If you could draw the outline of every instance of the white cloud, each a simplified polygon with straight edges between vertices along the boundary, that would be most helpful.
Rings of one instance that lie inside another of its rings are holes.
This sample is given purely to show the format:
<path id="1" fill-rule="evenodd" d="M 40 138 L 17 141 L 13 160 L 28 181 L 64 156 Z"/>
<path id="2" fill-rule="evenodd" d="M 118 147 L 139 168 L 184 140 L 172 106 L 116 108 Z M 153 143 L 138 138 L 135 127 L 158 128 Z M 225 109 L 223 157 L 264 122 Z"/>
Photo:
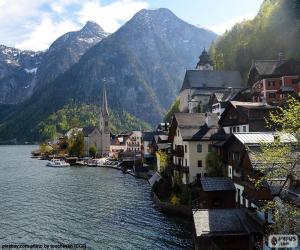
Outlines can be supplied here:
<path id="1" fill-rule="evenodd" d="M 44 15 L 40 23 L 33 28 L 33 29 L 29 34 L 25 36 L 23 41 L 14 45 L 18 48 L 25 50 L 25 49 L 30 50 L 46 50 L 53 41 L 60 36 L 70 31 L 76 30 L 81 28 L 71 21 L 67 20 L 64 20 L 56 22 L 51 19 L 48 15 Z"/>
<path id="2" fill-rule="evenodd" d="M 0 44 L 17 47 L 21 49 L 40 50 L 46 50 L 54 40 L 63 34 L 70 31 L 79 29 L 88 21 L 95 21 L 105 30 L 109 32 L 113 32 L 117 30 L 121 24 L 130 19 L 135 13 L 144 8 L 148 7 L 147 0 L 116 0 L 109 4 L 104 5 L 101 0 L 18 0 L 18 3 L 10 0 L 0 0 Z M 75 13 L 74 9 L 78 10 Z"/>
<path id="3" fill-rule="evenodd" d="M 89 0 L 84 4 L 82 9 L 78 13 L 80 23 L 84 23 L 87 21 L 92 20 L 97 22 L 105 31 L 109 32 L 113 32 L 117 30 L 120 26 L 120 22 L 128 21 L 135 13 L 144 8 L 148 8 L 148 2 L 141 0 L 122 0 L 116 1 L 108 5 L 101 5 L 100 1 L 94 0 Z"/>
<path id="4" fill-rule="evenodd" d="M 226 30 L 230 30 L 236 23 L 246 20 L 250 20 L 254 18 L 255 17 L 257 13 L 253 12 L 249 13 L 248 13 L 242 16 L 237 16 L 231 19 L 224 22 L 207 27 L 209 29 L 220 35 L 224 33 Z"/>

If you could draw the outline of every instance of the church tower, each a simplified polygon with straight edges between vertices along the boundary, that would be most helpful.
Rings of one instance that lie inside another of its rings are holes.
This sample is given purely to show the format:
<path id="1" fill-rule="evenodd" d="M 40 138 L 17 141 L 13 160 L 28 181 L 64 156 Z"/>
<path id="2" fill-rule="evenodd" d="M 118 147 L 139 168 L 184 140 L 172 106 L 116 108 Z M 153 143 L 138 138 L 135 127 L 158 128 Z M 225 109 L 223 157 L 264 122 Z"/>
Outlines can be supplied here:
<path id="1" fill-rule="evenodd" d="M 102 106 L 101 110 L 100 123 L 101 143 L 101 152 L 102 156 L 107 156 L 109 155 L 110 147 L 110 135 L 109 122 L 109 118 L 108 103 L 107 98 L 106 87 L 104 83 L 103 89 Z"/>
<path id="2" fill-rule="evenodd" d="M 200 59 L 196 66 L 196 69 L 199 70 L 213 70 L 213 64 L 212 60 L 211 60 L 209 55 L 205 49 L 206 48 L 204 48 L 201 55 L 200 54 L 199 59 Z"/>

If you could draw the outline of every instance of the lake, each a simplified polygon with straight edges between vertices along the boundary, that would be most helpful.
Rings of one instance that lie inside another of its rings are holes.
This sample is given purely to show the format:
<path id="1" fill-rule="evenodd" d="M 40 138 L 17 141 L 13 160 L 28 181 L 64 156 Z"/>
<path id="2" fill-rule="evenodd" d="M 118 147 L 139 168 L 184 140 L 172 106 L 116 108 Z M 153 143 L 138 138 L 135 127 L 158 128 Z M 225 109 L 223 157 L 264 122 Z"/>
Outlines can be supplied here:
<path id="1" fill-rule="evenodd" d="M 191 249 L 192 243 L 191 227 L 189 222 L 183 219 L 168 217 L 159 211 L 155 206 L 151 197 L 150 186 L 145 180 L 138 179 L 114 169 L 83 167 L 53 168 L 45 166 L 46 162 L 30 158 L 30 152 L 38 146 L 0 146 L 0 245 L 11 244 L 35 244 L 58 245 L 65 244 L 81 250 L 81 247 L 73 244 L 85 244 L 87 249 Z"/>

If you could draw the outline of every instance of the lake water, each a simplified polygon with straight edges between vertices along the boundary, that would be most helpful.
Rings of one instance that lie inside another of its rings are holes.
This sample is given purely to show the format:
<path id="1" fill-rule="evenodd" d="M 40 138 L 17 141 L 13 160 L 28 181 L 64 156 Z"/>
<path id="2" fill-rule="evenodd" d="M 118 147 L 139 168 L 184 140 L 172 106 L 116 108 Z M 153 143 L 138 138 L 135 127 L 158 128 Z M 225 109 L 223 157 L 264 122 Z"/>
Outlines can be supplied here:
<path id="1" fill-rule="evenodd" d="M 51 245 L 72 244 L 86 244 L 87 249 L 191 249 L 191 229 L 189 223 L 181 219 L 169 218 L 156 209 L 150 194 L 150 187 L 146 181 L 132 177 L 114 169 L 94 168 L 85 167 L 51 168 L 45 166 L 46 162 L 30 158 L 30 153 L 37 146 L 0 146 L 0 246 L 6 244 L 44 244 Z"/>

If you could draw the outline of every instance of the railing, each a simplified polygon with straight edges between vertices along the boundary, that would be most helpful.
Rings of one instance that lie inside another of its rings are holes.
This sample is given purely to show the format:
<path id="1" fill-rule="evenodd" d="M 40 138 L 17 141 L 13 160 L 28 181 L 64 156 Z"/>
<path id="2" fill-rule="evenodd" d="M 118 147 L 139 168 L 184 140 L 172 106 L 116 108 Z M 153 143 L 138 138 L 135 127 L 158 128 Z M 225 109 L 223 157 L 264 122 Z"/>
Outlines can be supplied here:
<path id="1" fill-rule="evenodd" d="M 176 146 L 176 148 L 172 150 L 172 154 L 175 156 L 180 157 L 184 157 L 184 150 L 183 146 Z"/>
<path id="2" fill-rule="evenodd" d="M 189 173 L 189 167 L 188 166 L 184 166 L 175 164 L 173 164 L 173 169 L 181 172 Z"/>

